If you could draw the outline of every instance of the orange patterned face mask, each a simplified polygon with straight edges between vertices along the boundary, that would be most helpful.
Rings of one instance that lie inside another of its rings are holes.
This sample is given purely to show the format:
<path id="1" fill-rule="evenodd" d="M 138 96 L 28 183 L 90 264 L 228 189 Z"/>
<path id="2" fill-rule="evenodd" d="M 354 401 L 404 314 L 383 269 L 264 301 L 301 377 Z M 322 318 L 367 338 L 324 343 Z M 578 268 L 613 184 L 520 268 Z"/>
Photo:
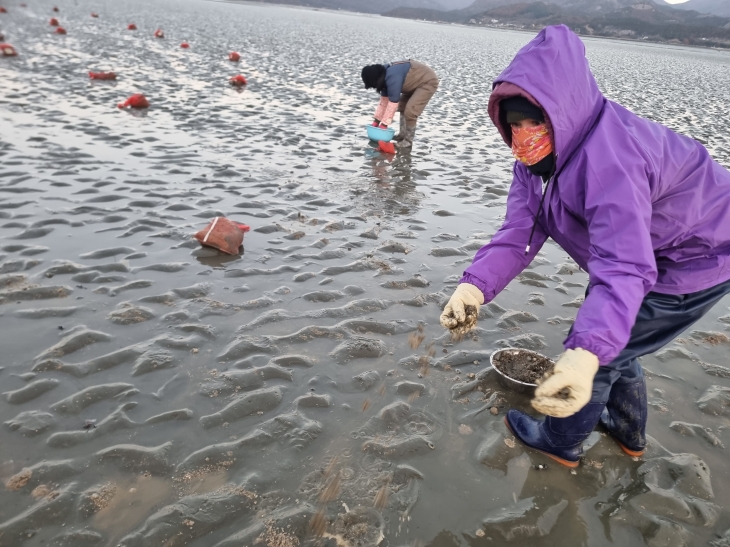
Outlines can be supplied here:
<path id="1" fill-rule="evenodd" d="M 548 128 L 544 123 L 533 127 L 512 128 L 512 147 L 514 158 L 528 166 L 535 165 L 553 152 L 552 144 Z"/>

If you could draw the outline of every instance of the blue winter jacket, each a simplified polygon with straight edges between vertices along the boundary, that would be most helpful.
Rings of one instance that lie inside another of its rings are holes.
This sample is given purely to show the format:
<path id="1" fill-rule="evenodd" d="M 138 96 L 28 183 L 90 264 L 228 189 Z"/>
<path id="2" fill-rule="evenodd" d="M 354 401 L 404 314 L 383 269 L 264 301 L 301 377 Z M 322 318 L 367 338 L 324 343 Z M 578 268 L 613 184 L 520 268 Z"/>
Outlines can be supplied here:
<path id="1" fill-rule="evenodd" d="M 388 97 L 390 102 L 399 102 L 401 95 L 403 86 L 408 73 L 411 67 L 411 63 L 407 61 L 388 63 L 384 65 L 386 72 L 385 82 L 386 86 L 380 93 L 382 97 Z"/>

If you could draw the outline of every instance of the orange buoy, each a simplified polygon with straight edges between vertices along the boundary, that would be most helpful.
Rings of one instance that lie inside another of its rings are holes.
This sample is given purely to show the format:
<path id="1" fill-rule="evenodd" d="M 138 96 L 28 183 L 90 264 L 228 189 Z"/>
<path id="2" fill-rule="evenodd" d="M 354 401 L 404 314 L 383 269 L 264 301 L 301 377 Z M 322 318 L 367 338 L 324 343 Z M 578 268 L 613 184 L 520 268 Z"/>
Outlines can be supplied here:
<path id="1" fill-rule="evenodd" d="M 128 24 L 128 25 L 127 29 L 131 31 L 133 30 L 137 30 L 137 28 L 136 24 L 132 23 Z"/>
<path id="2" fill-rule="evenodd" d="M 229 53 L 229 60 L 233 62 L 238 62 L 240 59 L 240 55 L 239 53 L 234 51 L 234 52 Z"/>
<path id="3" fill-rule="evenodd" d="M 7 43 L 0 43 L 0 52 L 2 56 L 9 57 L 17 56 L 17 52 L 13 46 L 11 44 Z"/>
<path id="4" fill-rule="evenodd" d="M 62 27 L 60 26 L 58 26 L 55 31 L 56 34 L 59 34 L 63 35 L 67 34 L 66 30 Z"/>
<path id="5" fill-rule="evenodd" d="M 230 84 L 238 87 L 247 85 L 247 81 L 245 77 L 243 75 L 239 74 L 239 75 L 235 76 L 230 79 Z"/>
<path id="6" fill-rule="evenodd" d="M 97 18 L 99 17 L 97 13 L 93 12 L 91 14 L 92 19 L 93 18 Z"/>
<path id="7" fill-rule="evenodd" d="M 54 17 L 52 17 L 49 22 L 49 23 L 51 26 L 58 27 L 59 25 L 59 21 Z"/>
<path id="8" fill-rule="evenodd" d="M 116 105 L 121 109 L 128 107 L 139 109 L 147 108 L 150 106 L 149 102 L 143 94 L 134 94 L 125 101 Z"/>
<path id="9" fill-rule="evenodd" d="M 89 71 L 89 75 L 90 79 L 97 80 L 116 80 L 117 76 L 114 72 L 93 72 Z"/>
<path id="10" fill-rule="evenodd" d="M 55 5 L 52 9 L 53 12 L 59 12 L 59 8 L 56 6 Z"/>
<path id="11" fill-rule="evenodd" d="M 189 48 L 189 44 L 186 42 L 182 42 L 184 43 L 181 43 L 180 47 L 184 49 L 188 49 Z"/>
<path id="12" fill-rule="evenodd" d="M 163 38 L 165 37 L 164 33 L 161 29 L 157 29 L 154 34 L 154 37 L 159 38 Z"/>

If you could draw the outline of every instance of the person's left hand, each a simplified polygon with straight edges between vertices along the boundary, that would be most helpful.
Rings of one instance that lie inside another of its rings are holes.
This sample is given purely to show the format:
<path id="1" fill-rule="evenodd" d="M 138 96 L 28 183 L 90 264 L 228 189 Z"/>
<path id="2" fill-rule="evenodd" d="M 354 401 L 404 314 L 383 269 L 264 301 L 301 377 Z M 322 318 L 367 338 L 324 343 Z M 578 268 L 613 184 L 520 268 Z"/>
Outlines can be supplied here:
<path id="1" fill-rule="evenodd" d="M 389 126 L 381 122 L 379 126 L 378 127 L 382 129 L 387 129 L 388 127 Z"/>
<path id="2" fill-rule="evenodd" d="M 539 383 L 531 404 L 534 409 L 546 415 L 559 418 L 565 418 L 571 416 L 583 408 L 590 401 L 593 388 L 593 381 L 599 367 L 598 357 L 589 351 L 579 348 L 566 350 L 560 357 L 556 363 L 552 373 Z"/>

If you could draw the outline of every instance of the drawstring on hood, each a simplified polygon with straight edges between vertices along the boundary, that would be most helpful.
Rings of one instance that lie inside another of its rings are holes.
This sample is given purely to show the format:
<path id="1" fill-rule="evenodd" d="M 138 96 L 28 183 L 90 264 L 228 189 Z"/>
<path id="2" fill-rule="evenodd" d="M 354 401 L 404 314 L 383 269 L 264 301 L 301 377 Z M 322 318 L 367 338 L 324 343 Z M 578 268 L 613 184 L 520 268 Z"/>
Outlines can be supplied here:
<path id="1" fill-rule="evenodd" d="M 541 198 L 538 209 L 537 214 L 535 215 L 533 223 L 528 240 L 528 243 L 525 250 L 525 255 L 529 254 L 533 238 L 538 222 L 539 217 L 544 207 L 544 202 L 550 185 L 554 178 L 556 178 L 555 171 L 555 161 L 553 161 L 552 169 L 546 181 L 546 185 Z M 552 158 L 552 154 L 548 157 Z M 554 183 L 557 184 L 557 179 Z"/>

